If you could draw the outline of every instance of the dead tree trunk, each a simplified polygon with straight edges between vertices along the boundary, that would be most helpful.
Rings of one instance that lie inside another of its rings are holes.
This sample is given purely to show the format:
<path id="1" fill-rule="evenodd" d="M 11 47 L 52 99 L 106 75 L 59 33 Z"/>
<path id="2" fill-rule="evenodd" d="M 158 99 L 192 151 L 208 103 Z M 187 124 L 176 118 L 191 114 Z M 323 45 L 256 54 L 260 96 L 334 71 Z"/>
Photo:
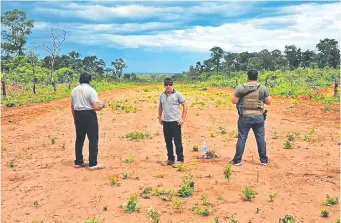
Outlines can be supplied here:
<path id="1" fill-rule="evenodd" d="M 33 78 L 33 93 L 36 94 L 36 86 L 37 78 Z"/>
<path id="2" fill-rule="evenodd" d="M 338 93 L 339 79 L 335 79 L 334 92 L 334 96 L 335 98 L 338 94 Z"/>
<path id="3" fill-rule="evenodd" d="M 52 85 L 53 85 L 54 92 L 56 92 L 56 83 L 53 79 Z"/>
<path id="4" fill-rule="evenodd" d="M 52 42 L 52 46 L 48 46 L 48 45 L 44 43 L 42 44 L 48 54 L 49 54 L 50 66 L 51 69 L 50 84 L 52 84 L 54 90 L 56 93 L 56 82 L 53 77 L 54 68 L 54 64 L 55 60 L 59 54 L 60 49 L 62 44 L 65 40 L 66 33 L 64 29 L 61 29 L 61 35 L 55 35 L 53 28 L 52 27 L 50 34 L 50 38 Z M 48 31 L 47 28 L 46 31 Z"/>
<path id="5" fill-rule="evenodd" d="M 6 97 L 7 93 L 6 95 L 6 87 L 5 82 L 2 78 L 1 82 L 2 86 L 2 93 L 3 97 Z"/>

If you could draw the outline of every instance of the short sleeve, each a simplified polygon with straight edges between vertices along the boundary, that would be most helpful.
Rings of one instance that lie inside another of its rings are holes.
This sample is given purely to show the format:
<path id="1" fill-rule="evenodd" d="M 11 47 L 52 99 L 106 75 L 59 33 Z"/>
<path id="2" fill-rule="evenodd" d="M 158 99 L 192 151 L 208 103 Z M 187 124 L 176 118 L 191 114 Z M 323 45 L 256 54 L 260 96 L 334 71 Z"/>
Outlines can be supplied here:
<path id="1" fill-rule="evenodd" d="M 264 97 L 263 99 L 264 99 L 269 96 L 270 96 L 270 95 L 266 87 L 264 85 L 264 95 L 263 93 Z"/>
<path id="2" fill-rule="evenodd" d="M 177 92 L 178 98 L 179 103 L 182 104 L 185 102 L 185 99 L 183 95 L 179 92 Z"/>
<path id="3" fill-rule="evenodd" d="M 238 98 L 240 98 L 242 95 L 243 90 L 243 86 L 241 85 L 237 87 L 234 93 L 234 96 Z"/>
<path id="4" fill-rule="evenodd" d="M 75 90 L 74 88 L 71 92 L 70 98 L 72 106 L 73 105 L 75 105 L 74 96 L 75 98 Z"/>
<path id="5" fill-rule="evenodd" d="M 98 97 L 97 93 L 93 88 L 91 92 L 90 90 L 90 102 L 93 104 L 100 102 L 98 101 Z"/>

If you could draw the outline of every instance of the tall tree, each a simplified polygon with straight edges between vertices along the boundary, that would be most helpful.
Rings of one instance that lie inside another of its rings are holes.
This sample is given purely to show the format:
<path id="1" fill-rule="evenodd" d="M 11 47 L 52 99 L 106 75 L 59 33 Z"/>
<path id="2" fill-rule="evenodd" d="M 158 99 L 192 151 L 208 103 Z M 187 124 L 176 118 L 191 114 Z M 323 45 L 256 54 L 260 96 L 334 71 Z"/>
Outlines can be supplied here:
<path id="1" fill-rule="evenodd" d="M 97 68 L 96 70 L 101 76 L 104 72 L 104 70 L 106 66 L 105 62 L 101 59 L 98 61 L 96 61 L 96 68 Z"/>
<path id="2" fill-rule="evenodd" d="M 215 66 L 216 66 L 217 74 L 219 73 L 219 67 L 221 58 L 222 59 L 224 55 L 224 51 L 220 47 L 216 46 L 210 49 L 211 53 L 211 58 Z"/>
<path id="3" fill-rule="evenodd" d="M 301 49 L 296 47 L 295 45 L 286 45 L 285 47 L 285 51 L 284 51 L 286 59 L 287 59 L 289 67 L 291 70 L 295 69 L 300 65 L 301 61 Z"/>
<path id="4" fill-rule="evenodd" d="M 248 67 L 248 63 L 250 56 L 251 55 L 247 52 L 242 52 L 240 53 L 239 53 L 237 58 L 237 62 L 239 65 L 239 69 L 243 71 L 246 71 Z"/>
<path id="5" fill-rule="evenodd" d="M 302 53 L 302 57 L 301 66 L 305 68 L 310 67 L 313 65 L 313 61 L 315 57 L 315 52 L 313 51 L 307 50 Z"/>
<path id="6" fill-rule="evenodd" d="M 316 46 L 318 50 L 320 53 L 320 67 L 328 66 L 334 68 L 336 68 L 340 63 L 340 51 L 338 48 L 338 41 L 334 40 L 336 39 L 331 39 L 325 38 L 327 39 L 320 40 L 320 41 Z"/>
<path id="7" fill-rule="evenodd" d="M 254 69 L 259 70 L 264 69 L 263 67 L 263 63 L 261 59 L 258 55 L 258 54 L 254 57 L 250 58 L 249 62 L 248 63 L 248 69 Z"/>
<path id="8" fill-rule="evenodd" d="M 81 54 L 79 54 L 79 53 L 75 51 L 71 51 L 69 54 L 70 58 L 74 60 L 78 59 L 79 58 Z"/>
<path id="9" fill-rule="evenodd" d="M 207 60 L 205 60 L 203 61 L 204 67 L 205 65 L 205 71 L 207 72 L 211 72 L 209 71 L 213 70 L 214 63 L 213 62 L 211 58 Z"/>
<path id="10" fill-rule="evenodd" d="M 225 52 L 224 55 L 224 60 L 225 60 L 224 64 L 227 70 L 228 75 L 230 75 L 230 72 L 234 70 L 235 66 L 236 56 L 238 56 L 234 53 L 229 52 Z"/>
<path id="11" fill-rule="evenodd" d="M 122 58 L 117 58 L 119 59 L 115 59 L 115 61 L 113 61 L 112 60 L 111 65 L 114 67 L 116 76 L 120 79 L 121 78 L 123 69 L 127 67 L 126 63 L 125 62 Z"/>
<path id="12" fill-rule="evenodd" d="M 274 70 L 277 70 L 281 68 L 286 66 L 286 60 L 284 56 L 283 56 L 281 51 L 277 49 L 272 51 L 271 50 L 271 54 L 273 62 L 273 66 Z"/>
<path id="13" fill-rule="evenodd" d="M 203 69 L 203 64 L 202 66 L 200 61 L 199 60 L 196 64 L 196 68 L 195 68 L 197 72 L 202 73 Z"/>
<path id="14" fill-rule="evenodd" d="M 81 59 L 77 59 L 81 56 L 81 54 L 75 51 L 71 51 L 69 54 L 69 55 L 71 59 L 71 69 L 73 69 L 76 73 L 80 73 L 82 64 L 82 60 Z"/>
<path id="15" fill-rule="evenodd" d="M 272 70 L 274 69 L 273 62 L 273 58 L 270 52 L 266 49 L 265 49 L 261 51 L 256 55 L 260 58 L 260 60 L 262 69 L 267 70 Z"/>
<path id="16" fill-rule="evenodd" d="M 97 56 L 88 56 L 84 57 L 84 58 L 82 62 L 83 69 L 88 72 L 92 74 L 94 74 L 96 72 L 97 68 L 96 62 L 97 58 Z"/>
<path id="17" fill-rule="evenodd" d="M 21 10 L 15 9 L 13 10 L 9 10 L 2 14 L 1 19 L 1 23 L 3 28 L 2 33 L 2 39 L 6 40 L 0 44 L 2 48 L 7 55 L 15 54 L 20 56 L 24 55 L 24 47 L 26 43 L 27 35 L 31 34 L 31 31 L 34 26 L 34 20 L 28 19 L 25 12 Z"/>

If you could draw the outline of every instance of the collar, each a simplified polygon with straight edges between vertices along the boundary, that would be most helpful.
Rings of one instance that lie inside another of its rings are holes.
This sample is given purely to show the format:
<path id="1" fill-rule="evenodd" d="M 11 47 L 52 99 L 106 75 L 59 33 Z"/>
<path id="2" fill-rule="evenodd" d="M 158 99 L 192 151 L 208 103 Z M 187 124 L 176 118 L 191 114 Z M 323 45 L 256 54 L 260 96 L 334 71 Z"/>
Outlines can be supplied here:
<path id="1" fill-rule="evenodd" d="M 257 81 L 250 81 L 252 82 L 248 82 L 243 84 L 244 86 L 251 85 L 256 85 L 257 86 L 261 84 Z"/>
<path id="2" fill-rule="evenodd" d="M 170 93 L 172 94 L 176 92 L 176 90 L 174 88 L 173 91 Z M 164 92 L 167 96 L 167 92 L 165 91 Z"/>

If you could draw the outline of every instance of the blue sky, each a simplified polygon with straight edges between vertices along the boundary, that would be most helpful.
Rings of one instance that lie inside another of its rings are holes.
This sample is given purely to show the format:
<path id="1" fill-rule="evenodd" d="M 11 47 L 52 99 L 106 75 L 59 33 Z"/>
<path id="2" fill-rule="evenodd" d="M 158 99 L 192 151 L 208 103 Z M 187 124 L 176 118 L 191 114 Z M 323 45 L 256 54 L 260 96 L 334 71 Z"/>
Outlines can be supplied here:
<path id="1" fill-rule="evenodd" d="M 54 2 L 50 1 L 43 2 L 25 1 L 20 2 L 2 1 L 2 12 L 16 8 L 25 11 L 28 17 L 35 20 L 34 27 L 28 39 L 27 49 L 34 48 L 32 43 L 49 43 L 48 34 L 45 28 L 65 29 L 67 33 L 61 52 L 66 54 L 74 50 L 80 53 L 81 57 L 95 55 L 105 61 L 108 67 L 115 58 L 123 58 L 128 66 L 123 72 L 148 73 L 173 73 L 185 71 L 191 65 L 209 58 L 210 54 L 209 49 L 215 46 L 220 46 L 223 50 L 231 52 L 257 52 L 265 48 L 271 50 L 278 49 L 283 51 L 285 45 L 294 44 L 304 50 L 308 49 L 313 50 L 320 39 L 329 38 L 340 39 L 340 3 L 333 1 L 219 1 L 212 2 L 196 1 L 175 1 L 171 2 L 161 1 L 154 2 L 134 1 L 77 1 L 73 2 L 65 1 Z M 38 53 L 41 58 L 47 55 L 41 47 L 33 50 Z"/>

